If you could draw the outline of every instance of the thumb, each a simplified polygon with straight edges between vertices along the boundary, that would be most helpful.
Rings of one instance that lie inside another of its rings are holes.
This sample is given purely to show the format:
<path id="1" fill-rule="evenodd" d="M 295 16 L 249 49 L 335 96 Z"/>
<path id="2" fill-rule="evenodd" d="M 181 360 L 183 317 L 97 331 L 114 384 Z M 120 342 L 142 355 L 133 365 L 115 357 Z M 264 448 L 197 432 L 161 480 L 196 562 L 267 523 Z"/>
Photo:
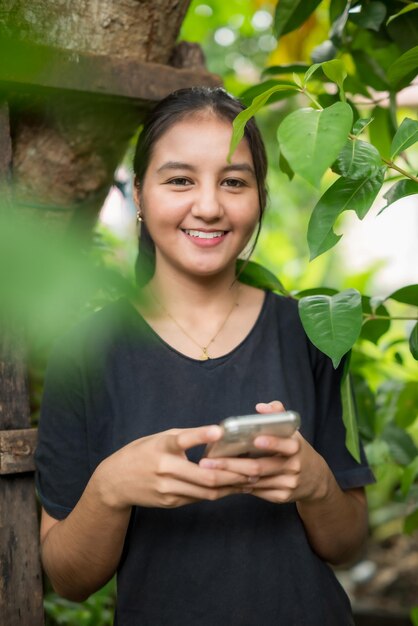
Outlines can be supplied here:
<path id="1" fill-rule="evenodd" d="M 257 403 L 255 408 L 258 413 L 266 414 L 267 413 L 277 413 L 285 411 L 285 408 L 283 404 L 279 401 L 272 401 L 268 403 Z"/>
<path id="2" fill-rule="evenodd" d="M 217 425 L 212 425 L 208 426 L 205 426 L 194 428 L 183 429 L 175 435 L 173 443 L 176 448 L 176 451 L 184 451 L 192 447 L 203 444 L 215 441 L 221 438 L 223 431 L 221 427 Z"/>

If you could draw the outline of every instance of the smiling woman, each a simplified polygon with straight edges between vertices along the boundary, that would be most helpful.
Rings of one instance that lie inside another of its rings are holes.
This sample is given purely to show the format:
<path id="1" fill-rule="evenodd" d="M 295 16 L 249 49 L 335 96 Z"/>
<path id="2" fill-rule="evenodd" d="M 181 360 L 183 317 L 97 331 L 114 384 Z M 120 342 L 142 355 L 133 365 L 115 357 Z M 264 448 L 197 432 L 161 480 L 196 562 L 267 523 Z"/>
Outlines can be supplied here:
<path id="1" fill-rule="evenodd" d="M 43 564 L 57 592 L 68 598 L 81 600 L 102 586 L 117 571 L 118 595 L 115 623 L 124 626 L 144 624 L 252 626 L 353 625 L 349 601 L 326 562 L 339 563 L 351 558 L 366 536 L 367 520 L 363 486 L 374 480 L 363 456 L 358 464 L 346 450 L 339 390 L 342 367 L 335 371 L 330 360 L 309 343 L 292 300 L 239 283 L 235 261 L 260 226 L 266 198 L 266 162 L 263 142 L 252 119 L 230 163 L 227 159 L 234 117 L 244 107 L 222 90 L 194 88 L 173 93 L 155 108 L 144 127 L 135 156 L 135 198 L 142 227 L 138 270 L 148 261 L 146 274 L 138 272 L 140 283 L 135 301 L 123 299 L 108 305 L 73 330 L 56 348 L 47 372 L 39 434 L 37 485 L 43 506 L 41 532 Z M 301 414 L 301 430 L 286 438 L 268 434 L 254 439 L 258 458 L 202 458 L 201 446 L 221 439 L 224 430 L 215 424 L 229 415 L 282 412 L 285 406 Z"/>

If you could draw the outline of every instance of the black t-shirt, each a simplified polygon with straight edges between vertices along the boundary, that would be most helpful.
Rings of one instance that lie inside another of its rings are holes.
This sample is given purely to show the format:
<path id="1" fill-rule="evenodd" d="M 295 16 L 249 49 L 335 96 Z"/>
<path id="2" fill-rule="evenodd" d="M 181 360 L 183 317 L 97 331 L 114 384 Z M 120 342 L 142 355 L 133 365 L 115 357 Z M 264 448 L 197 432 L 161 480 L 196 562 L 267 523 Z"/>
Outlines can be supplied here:
<path id="1" fill-rule="evenodd" d="M 302 420 L 301 433 L 326 460 L 343 490 L 373 482 L 373 476 L 364 459 L 359 465 L 345 448 L 345 430 L 342 422 L 339 386 L 341 370 L 334 370 L 330 361 L 311 344 L 303 331 L 294 301 L 267 292 L 260 315 L 248 336 L 229 354 L 203 362 L 183 355 L 164 342 L 125 298 L 109 305 L 74 328 L 56 348 L 48 366 L 43 401 L 37 453 L 37 487 L 44 509 L 55 518 L 64 519 L 77 503 L 94 469 L 104 458 L 134 439 L 164 430 L 216 423 L 227 416 L 254 413 L 256 402 L 282 401 L 286 408 L 298 411 Z M 295 504 L 273 504 L 248 494 L 237 494 L 214 502 L 205 501 L 173 509 L 133 507 L 117 578 L 118 594 L 116 620 L 119 626 L 284 626 L 347 626 L 353 624 L 348 600 L 330 568 L 311 549 Z M 187 455 L 196 462 L 201 450 L 193 449 Z"/>

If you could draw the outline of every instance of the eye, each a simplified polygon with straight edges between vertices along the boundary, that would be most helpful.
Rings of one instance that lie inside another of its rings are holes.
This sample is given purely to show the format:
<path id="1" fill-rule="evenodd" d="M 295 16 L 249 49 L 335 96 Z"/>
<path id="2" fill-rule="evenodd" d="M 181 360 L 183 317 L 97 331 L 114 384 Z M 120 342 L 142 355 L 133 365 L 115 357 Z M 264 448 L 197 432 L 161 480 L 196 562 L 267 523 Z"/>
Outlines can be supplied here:
<path id="1" fill-rule="evenodd" d="M 191 185 L 191 181 L 189 179 L 182 177 L 175 177 L 177 178 L 170 179 L 166 184 L 177 186 L 186 186 Z"/>
<path id="2" fill-rule="evenodd" d="M 228 187 L 234 188 L 238 188 L 246 186 L 245 182 L 239 179 L 232 178 L 228 178 L 223 181 L 223 184 Z"/>

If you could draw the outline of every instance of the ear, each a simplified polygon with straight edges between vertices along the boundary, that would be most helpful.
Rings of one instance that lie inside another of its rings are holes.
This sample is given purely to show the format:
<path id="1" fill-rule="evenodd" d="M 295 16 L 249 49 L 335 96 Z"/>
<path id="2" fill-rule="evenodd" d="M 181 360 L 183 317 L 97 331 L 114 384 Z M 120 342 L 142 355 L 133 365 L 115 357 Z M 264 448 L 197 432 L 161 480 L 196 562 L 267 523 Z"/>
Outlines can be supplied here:
<path id="1" fill-rule="evenodd" d="M 139 182 L 136 176 L 134 178 L 133 192 L 133 196 L 134 202 L 136 206 L 139 210 L 140 207 L 141 193 Z"/>

